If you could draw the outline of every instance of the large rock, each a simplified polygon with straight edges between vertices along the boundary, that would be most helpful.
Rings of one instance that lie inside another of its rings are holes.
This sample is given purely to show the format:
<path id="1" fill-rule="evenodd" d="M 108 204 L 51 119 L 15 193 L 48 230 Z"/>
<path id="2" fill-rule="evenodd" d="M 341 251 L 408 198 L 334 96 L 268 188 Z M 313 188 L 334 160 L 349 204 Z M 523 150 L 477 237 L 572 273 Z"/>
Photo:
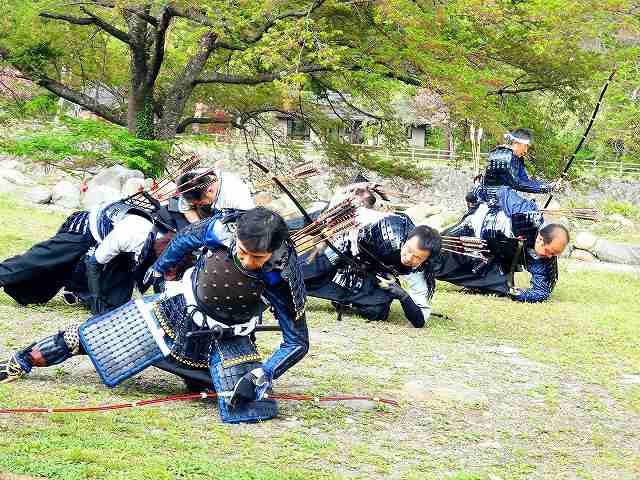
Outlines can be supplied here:
<path id="1" fill-rule="evenodd" d="M 416 225 L 425 224 L 427 219 L 428 218 L 441 213 L 442 211 L 442 207 L 436 205 L 420 204 L 409 207 L 404 213 L 408 215 Z"/>
<path id="2" fill-rule="evenodd" d="M 0 169 L 7 169 L 16 170 L 22 173 L 26 173 L 27 167 L 23 161 L 16 160 L 11 158 L 7 159 L 0 157 Z"/>
<path id="3" fill-rule="evenodd" d="M 598 239 L 593 233 L 586 231 L 582 231 L 577 234 L 575 238 L 574 243 L 575 248 L 586 250 L 592 250 L 595 246 Z"/>
<path id="4" fill-rule="evenodd" d="M 429 226 L 439 231 L 441 231 L 445 225 L 447 219 L 441 214 L 437 214 L 429 217 L 424 220 L 421 224 Z"/>
<path id="5" fill-rule="evenodd" d="M 14 184 L 19 185 L 30 185 L 35 182 L 29 178 L 19 171 L 17 170 L 6 168 L 0 165 L 0 177 Z"/>
<path id="6" fill-rule="evenodd" d="M 91 179 L 91 180 L 88 184 L 88 191 L 97 186 L 109 187 L 121 191 L 127 181 L 132 178 L 139 178 L 144 180 L 144 176 L 142 172 L 126 168 L 120 165 L 114 165 L 102 171 Z"/>
<path id="7" fill-rule="evenodd" d="M 599 238 L 591 250 L 600 260 L 606 262 L 629 265 L 640 265 L 640 245 L 632 245 L 613 242 Z"/>
<path id="8" fill-rule="evenodd" d="M 35 203 L 40 204 L 47 204 L 51 202 L 52 198 L 52 191 L 48 188 L 39 186 L 30 190 L 28 195 L 28 199 Z"/>
<path id="9" fill-rule="evenodd" d="M 0 193 L 10 193 L 14 191 L 16 187 L 15 184 L 12 183 L 0 177 Z"/>
<path id="10" fill-rule="evenodd" d="M 584 250 L 582 250 L 577 248 L 573 250 L 571 254 L 571 258 L 583 261 L 590 262 L 597 262 L 598 260 L 591 252 Z"/>
<path id="11" fill-rule="evenodd" d="M 611 221 L 627 227 L 631 227 L 633 226 L 633 222 L 622 215 L 620 214 L 614 214 L 609 217 L 610 222 Z"/>
<path id="12" fill-rule="evenodd" d="M 443 401 L 455 403 L 470 404 L 484 404 L 488 401 L 488 397 L 483 393 L 477 389 L 469 387 L 465 385 L 456 383 L 434 383 L 430 380 L 414 379 L 404 384 L 401 394 L 405 400 L 416 402 L 424 402 Z"/>
<path id="13" fill-rule="evenodd" d="M 80 190 L 79 186 L 67 180 L 62 180 L 55 185 L 52 192 L 52 202 L 57 205 L 72 209 L 79 208 L 80 204 Z"/>
<path id="14" fill-rule="evenodd" d="M 111 202 L 119 200 L 122 196 L 121 191 L 117 189 L 107 186 L 96 185 L 86 191 L 82 199 L 83 208 L 90 209 L 104 202 Z"/>
<path id="15" fill-rule="evenodd" d="M 134 177 L 136 178 L 131 178 L 127 179 L 122 189 L 121 194 L 122 197 L 127 197 L 139 192 L 140 191 L 145 189 L 146 183 L 145 178 Z"/>

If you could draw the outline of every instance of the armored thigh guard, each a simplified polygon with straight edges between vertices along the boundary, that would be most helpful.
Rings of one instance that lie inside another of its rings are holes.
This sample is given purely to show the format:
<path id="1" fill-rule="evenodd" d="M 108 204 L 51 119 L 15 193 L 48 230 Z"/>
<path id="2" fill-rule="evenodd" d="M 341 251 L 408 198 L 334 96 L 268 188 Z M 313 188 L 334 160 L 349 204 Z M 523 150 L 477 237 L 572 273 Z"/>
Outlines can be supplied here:
<path id="1" fill-rule="evenodd" d="M 240 379 L 246 374 L 262 366 L 255 344 L 248 336 L 238 336 L 214 341 L 211 351 L 209 368 L 215 389 L 220 395 L 218 400 L 220 415 L 223 422 L 228 423 L 257 422 L 274 418 L 278 414 L 276 401 L 267 399 L 242 403 L 233 409 L 228 406 L 227 399 Z"/>

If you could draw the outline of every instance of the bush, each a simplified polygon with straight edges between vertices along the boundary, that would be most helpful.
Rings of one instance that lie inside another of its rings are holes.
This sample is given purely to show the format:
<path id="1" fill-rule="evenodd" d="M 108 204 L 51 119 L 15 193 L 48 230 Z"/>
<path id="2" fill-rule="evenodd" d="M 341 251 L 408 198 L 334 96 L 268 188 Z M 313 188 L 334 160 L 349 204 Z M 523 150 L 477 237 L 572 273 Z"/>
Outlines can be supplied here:
<path id="1" fill-rule="evenodd" d="M 63 119 L 62 127 L 45 129 L 22 138 L 0 141 L 0 150 L 12 155 L 25 156 L 38 161 L 74 169 L 87 169 L 95 167 L 105 167 L 118 163 L 130 168 L 140 170 L 147 176 L 158 177 L 164 169 L 166 155 L 171 145 L 167 142 L 140 139 L 130 135 L 126 129 L 100 121 L 71 119 Z"/>
<path id="2" fill-rule="evenodd" d="M 613 200 L 607 200 L 603 202 L 602 209 L 604 214 L 609 215 L 615 214 L 619 214 L 631 219 L 640 220 L 640 207 L 630 202 L 621 202 Z"/>

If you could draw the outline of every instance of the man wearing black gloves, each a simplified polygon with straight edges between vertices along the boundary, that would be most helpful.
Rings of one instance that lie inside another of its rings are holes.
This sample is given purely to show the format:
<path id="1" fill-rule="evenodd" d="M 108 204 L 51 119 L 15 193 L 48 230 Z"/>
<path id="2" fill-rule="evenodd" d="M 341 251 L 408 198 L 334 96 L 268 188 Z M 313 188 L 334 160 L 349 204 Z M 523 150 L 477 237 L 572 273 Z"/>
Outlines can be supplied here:
<path id="1" fill-rule="evenodd" d="M 339 312 L 350 309 L 355 313 L 363 316 L 369 320 L 384 320 L 388 318 L 391 303 L 395 299 L 399 300 L 407 319 L 416 328 L 424 327 L 428 321 L 431 311 L 430 303 L 435 289 L 435 281 L 430 260 L 439 255 L 441 240 L 437 231 L 427 226 L 416 226 L 406 215 L 389 215 L 334 242 L 339 254 L 327 247 L 322 254 L 304 256 L 303 269 L 308 296 L 331 300 Z M 399 276 L 408 284 L 406 290 L 396 281 Z"/>

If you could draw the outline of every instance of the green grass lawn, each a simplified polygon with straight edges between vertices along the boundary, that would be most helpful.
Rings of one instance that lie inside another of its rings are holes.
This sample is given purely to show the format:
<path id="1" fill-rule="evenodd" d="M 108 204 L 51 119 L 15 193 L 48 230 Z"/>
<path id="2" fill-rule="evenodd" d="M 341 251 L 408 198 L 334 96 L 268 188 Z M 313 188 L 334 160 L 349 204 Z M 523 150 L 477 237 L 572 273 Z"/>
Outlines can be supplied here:
<path id="1" fill-rule="evenodd" d="M 640 276 L 599 273 L 567 273 L 567 263 L 561 262 L 560 279 L 550 303 L 523 306 L 506 299 L 460 293 L 455 287 L 439 283 L 433 310 L 446 315 L 424 330 L 411 329 L 396 306 L 388 322 L 368 323 L 349 315 L 340 322 L 324 302 L 310 301 L 308 318 L 312 345 L 309 355 L 275 386 L 282 391 L 324 394 L 362 394 L 395 398 L 402 403 L 398 409 L 361 402 L 325 405 L 280 402 L 280 417 L 264 424 L 232 426 L 220 423 L 215 402 L 199 401 L 115 412 L 65 415 L 0 416 L 0 472 L 58 479 L 231 479 L 250 480 L 350 478 L 490 480 L 503 479 L 640 479 Z M 61 366 L 36 370 L 29 378 L 0 387 L 1 407 L 92 405 L 150 398 L 184 392 L 179 379 L 151 368 L 113 390 L 101 385 L 87 358 L 75 358 Z M 53 332 L 70 322 L 88 317 L 82 309 L 66 306 L 57 298 L 46 306 L 21 307 L 0 292 L 0 353 Z M 0 196 L 0 259 L 20 252 L 54 232 L 64 219 L 64 214 L 31 208 Z M 277 345 L 278 334 L 266 333 L 258 339 L 264 355 Z"/>

